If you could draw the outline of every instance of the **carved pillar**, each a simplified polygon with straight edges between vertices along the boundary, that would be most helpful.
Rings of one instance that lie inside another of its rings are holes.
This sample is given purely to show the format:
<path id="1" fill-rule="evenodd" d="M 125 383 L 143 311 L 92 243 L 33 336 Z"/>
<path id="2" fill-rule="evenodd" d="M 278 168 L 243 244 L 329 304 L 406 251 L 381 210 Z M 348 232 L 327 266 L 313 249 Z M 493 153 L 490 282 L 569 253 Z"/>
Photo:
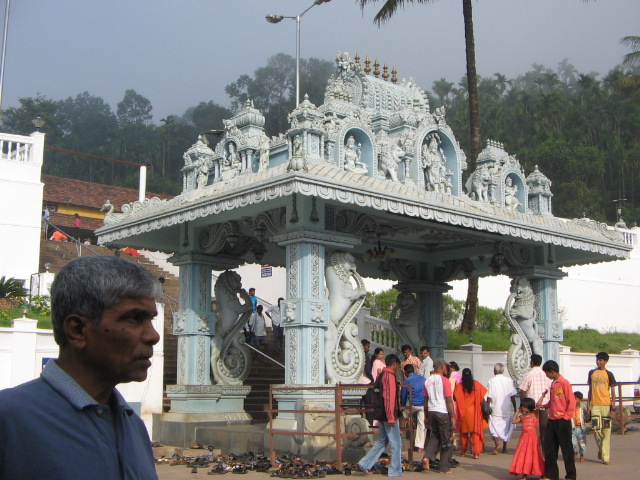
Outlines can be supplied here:
<path id="1" fill-rule="evenodd" d="M 308 230 L 297 230 L 274 236 L 273 241 L 286 248 L 287 287 L 282 316 L 282 325 L 285 330 L 286 347 L 285 352 L 285 387 L 299 385 L 317 386 L 325 384 L 325 335 L 330 326 L 330 305 L 325 294 L 325 258 L 329 258 L 326 250 L 350 248 L 359 243 L 359 239 L 335 233 L 326 233 Z M 321 404 L 330 409 L 334 401 L 332 391 L 296 390 L 298 391 L 282 391 L 274 394 L 280 410 L 292 410 L 307 408 L 311 404 Z M 294 431 L 305 426 L 310 419 L 308 415 L 289 413 L 280 413 L 274 421 L 274 428 Z M 280 436 L 276 439 L 277 447 L 294 451 L 305 451 L 313 445 L 316 440 Z M 331 423 L 334 416 L 326 420 Z"/>
<path id="2" fill-rule="evenodd" d="M 553 360 L 560 363 L 560 352 L 559 348 L 560 344 L 563 340 L 563 328 L 559 316 L 557 294 L 557 283 L 558 279 L 562 279 L 567 274 L 559 270 L 547 270 L 541 271 L 536 269 L 536 272 L 529 276 L 531 286 L 536 298 L 535 307 L 537 314 L 540 335 L 543 340 L 543 356 L 544 360 Z"/>
<path id="3" fill-rule="evenodd" d="M 563 339 L 563 330 L 558 311 L 557 290 L 557 281 L 567 274 L 557 269 L 548 269 L 537 267 L 518 269 L 516 273 L 510 272 L 511 277 L 521 276 L 528 280 L 534 295 L 534 309 L 536 316 L 536 322 L 538 326 L 538 333 L 543 342 L 542 360 L 554 360 L 559 362 L 559 346 Z M 529 366 L 526 360 L 525 370 Z"/>
<path id="4" fill-rule="evenodd" d="M 325 246 L 305 238 L 290 241 L 286 241 L 279 244 L 286 244 L 287 282 L 287 294 L 282 322 L 286 337 L 286 362 L 285 384 L 323 384 L 325 376 L 324 359 L 324 338 L 329 320 L 329 302 L 325 298 L 324 271 Z"/>
<path id="5" fill-rule="evenodd" d="M 210 256 L 187 253 L 172 256 L 170 260 L 173 264 L 179 267 L 180 285 L 179 311 L 174 314 L 173 332 L 178 338 L 178 362 L 177 383 L 183 385 L 211 385 L 210 370 L 211 336 L 215 335 L 215 315 L 211 308 L 211 284 L 213 260 Z"/>
<path id="6" fill-rule="evenodd" d="M 416 295 L 418 311 L 418 319 L 419 337 L 426 340 L 426 344 L 430 350 L 430 354 L 432 358 L 444 357 L 444 350 L 447 344 L 447 333 L 444 327 L 444 302 L 443 297 L 444 293 L 453 288 L 445 283 L 422 281 L 414 281 L 410 282 L 403 282 L 393 287 L 402 292 L 408 291 Z M 422 345 L 414 345 L 412 341 L 412 345 L 416 350 Z"/>

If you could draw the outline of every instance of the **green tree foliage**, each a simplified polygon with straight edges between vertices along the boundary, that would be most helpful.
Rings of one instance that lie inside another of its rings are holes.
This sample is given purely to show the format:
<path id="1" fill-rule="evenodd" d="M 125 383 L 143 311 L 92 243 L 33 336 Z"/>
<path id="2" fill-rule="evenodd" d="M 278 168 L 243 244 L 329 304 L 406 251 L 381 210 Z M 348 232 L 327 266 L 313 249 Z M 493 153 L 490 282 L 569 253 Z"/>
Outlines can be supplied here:
<path id="1" fill-rule="evenodd" d="M 0 299 L 9 298 L 20 298 L 26 296 L 28 292 L 23 286 L 24 282 L 23 280 L 16 279 L 12 277 L 7 278 L 3 275 L 0 279 Z"/>
<path id="2" fill-rule="evenodd" d="M 507 79 L 499 74 L 479 78 L 479 99 L 483 106 L 482 129 L 488 138 L 503 142 L 507 151 L 516 155 L 529 174 L 537 165 L 552 181 L 554 215 L 567 218 L 586 217 L 611 223 L 616 221 L 614 199 L 627 198 L 622 214 L 628 225 L 640 221 L 640 105 L 637 101 L 640 86 L 632 88 L 623 81 L 626 77 L 622 70 L 616 68 L 599 81 L 597 74 L 579 72 L 566 60 L 559 64 L 555 71 L 545 66 L 534 64 L 531 70 L 513 79 Z M 465 92 L 453 89 L 449 100 L 441 101 L 443 79 L 433 84 L 436 99 L 432 107 L 448 103 L 447 118 L 454 132 L 462 131 L 467 125 Z M 467 141 L 463 135 L 460 139 L 463 148 L 469 149 Z"/>
<path id="3" fill-rule="evenodd" d="M 147 125 L 151 123 L 152 117 L 152 106 L 150 101 L 132 89 L 127 89 L 122 100 L 117 105 L 117 114 L 118 122 L 122 128 L 134 125 Z"/>
<path id="4" fill-rule="evenodd" d="M 288 126 L 287 116 L 295 106 L 296 76 L 295 59 L 287 54 L 279 53 L 269 58 L 266 65 L 255 70 L 253 77 L 246 74 L 241 75 L 236 81 L 226 86 L 225 91 L 231 99 L 231 107 L 234 112 L 241 109 L 247 100 L 251 100 L 256 108 L 262 111 L 266 118 L 265 129 L 269 135 L 275 135 L 286 130 Z M 323 101 L 327 81 L 335 66 L 331 62 L 313 58 L 301 60 L 301 96 L 308 94 L 311 102 L 319 106 Z"/>
<path id="5" fill-rule="evenodd" d="M 197 106 L 189 108 L 183 115 L 183 120 L 193 125 L 198 133 L 216 129 L 223 129 L 223 119 L 227 119 L 233 116 L 232 110 L 211 101 L 208 102 L 200 102 Z"/>
<path id="6" fill-rule="evenodd" d="M 370 314 L 375 317 L 389 321 L 390 317 L 391 311 L 395 305 L 399 291 L 395 289 L 390 289 L 379 293 L 367 292 L 364 305 L 365 307 L 370 309 Z"/>

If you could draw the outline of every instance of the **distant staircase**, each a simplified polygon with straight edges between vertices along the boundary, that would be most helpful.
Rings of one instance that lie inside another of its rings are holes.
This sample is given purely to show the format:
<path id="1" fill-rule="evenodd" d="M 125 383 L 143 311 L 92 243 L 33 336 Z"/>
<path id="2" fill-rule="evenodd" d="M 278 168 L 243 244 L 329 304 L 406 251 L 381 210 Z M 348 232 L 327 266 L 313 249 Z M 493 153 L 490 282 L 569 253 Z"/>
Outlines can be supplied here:
<path id="1" fill-rule="evenodd" d="M 179 296 L 179 285 L 178 278 L 161 268 L 144 256 L 136 257 L 122 253 L 121 257 L 139 264 L 156 276 L 165 278 L 164 289 L 165 294 L 163 301 L 165 307 L 164 312 L 164 368 L 163 391 L 166 391 L 166 385 L 176 384 L 177 374 L 177 337 L 172 334 L 173 313 L 177 310 L 177 300 Z M 48 271 L 55 274 L 70 261 L 80 256 L 97 255 L 115 256 L 115 250 L 104 247 L 93 245 L 83 245 L 79 243 L 47 241 L 41 241 L 39 271 L 42 272 L 46 271 L 45 264 L 48 264 Z M 169 402 L 165 395 L 163 402 L 163 409 L 168 412 Z"/>
<path id="2" fill-rule="evenodd" d="M 252 386 L 250 393 L 245 400 L 245 411 L 253 417 L 254 423 L 262 423 L 267 422 L 268 418 L 265 408 L 268 404 L 269 396 L 269 387 L 273 384 L 283 384 L 285 380 L 285 373 L 284 368 L 258 354 L 253 351 L 252 367 L 249 375 L 243 384 Z M 284 352 L 277 352 L 274 348 L 274 342 L 271 329 L 267 329 L 269 341 L 269 345 L 267 349 L 264 353 L 273 358 L 284 365 L 285 357 Z"/>

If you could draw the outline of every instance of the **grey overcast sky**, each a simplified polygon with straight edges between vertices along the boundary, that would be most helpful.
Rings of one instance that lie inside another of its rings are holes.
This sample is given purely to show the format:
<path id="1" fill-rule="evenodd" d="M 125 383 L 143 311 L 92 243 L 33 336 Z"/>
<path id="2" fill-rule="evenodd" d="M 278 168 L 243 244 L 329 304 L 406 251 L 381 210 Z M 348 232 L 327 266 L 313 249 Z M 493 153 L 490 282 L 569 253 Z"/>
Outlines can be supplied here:
<path id="1" fill-rule="evenodd" d="M 56 101 L 86 91 L 105 99 L 114 109 L 129 87 L 151 100 L 155 123 L 168 114 L 182 115 L 187 108 L 209 99 L 228 107 L 224 87 L 245 73 L 250 74 L 270 56 L 282 52 L 295 56 L 295 22 L 289 19 L 275 25 L 265 22 L 265 14 L 274 13 L 294 16 L 302 12 L 314 0 L 15 0 L 11 1 L 3 107 L 17 106 L 19 98 L 41 94 Z M 489 77 L 498 71 L 512 78 L 529 70 L 533 62 L 554 68 L 566 57 L 581 73 L 606 73 L 620 62 L 627 49 L 618 43 L 622 36 L 640 35 L 640 0 L 480 0 L 473 2 L 478 74 Z M 354 0 L 333 0 L 310 10 L 302 19 L 302 56 L 333 60 L 340 50 L 367 55 L 397 67 L 399 77 L 413 77 L 420 86 L 429 90 L 434 80 L 444 77 L 457 83 L 465 72 L 462 0 L 442 0 L 427 5 L 409 5 L 379 29 L 371 22 L 379 4 L 362 12 Z"/>

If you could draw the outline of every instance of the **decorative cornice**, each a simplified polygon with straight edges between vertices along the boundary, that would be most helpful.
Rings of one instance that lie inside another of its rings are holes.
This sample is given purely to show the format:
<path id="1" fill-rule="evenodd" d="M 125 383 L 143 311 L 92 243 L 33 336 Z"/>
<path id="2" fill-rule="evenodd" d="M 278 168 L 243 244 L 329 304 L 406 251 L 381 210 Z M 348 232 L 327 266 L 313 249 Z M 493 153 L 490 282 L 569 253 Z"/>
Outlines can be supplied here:
<path id="1" fill-rule="evenodd" d="M 286 164 L 271 168 L 266 171 L 237 177 L 222 189 L 212 189 L 208 195 L 190 200 L 189 195 L 179 196 L 153 208 L 148 212 L 144 209 L 140 209 L 122 221 L 104 226 L 96 232 L 101 243 L 113 242 L 144 233 L 260 203 L 289 196 L 296 193 L 350 205 L 492 233 L 539 242 L 621 258 L 628 258 L 631 247 L 614 240 L 612 234 L 604 228 L 596 228 L 584 221 L 567 222 L 553 217 L 515 212 L 508 212 L 501 208 L 472 201 L 465 196 L 453 196 L 424 191 L 384 179 L 378 179 L 340 170 L 327 163 L 317 162 L 310 165 L 309 172 L 285 172 Z"/>
<path id="2" fill-rule="evenodd" d="M 327 233 L 309 230 L 296 230 L 298 231 L 289 232 L 279 235 L 277 235 L 272 238 L 273 242 L 283 245 L 291 243 L 296 243 L 302 241 L 310 241 L 315 243 L 319 243 L 336 246 L 352 247 L 361 243 L 360 239 L 352 236 L 348 236 L 333 232 Z"/>

